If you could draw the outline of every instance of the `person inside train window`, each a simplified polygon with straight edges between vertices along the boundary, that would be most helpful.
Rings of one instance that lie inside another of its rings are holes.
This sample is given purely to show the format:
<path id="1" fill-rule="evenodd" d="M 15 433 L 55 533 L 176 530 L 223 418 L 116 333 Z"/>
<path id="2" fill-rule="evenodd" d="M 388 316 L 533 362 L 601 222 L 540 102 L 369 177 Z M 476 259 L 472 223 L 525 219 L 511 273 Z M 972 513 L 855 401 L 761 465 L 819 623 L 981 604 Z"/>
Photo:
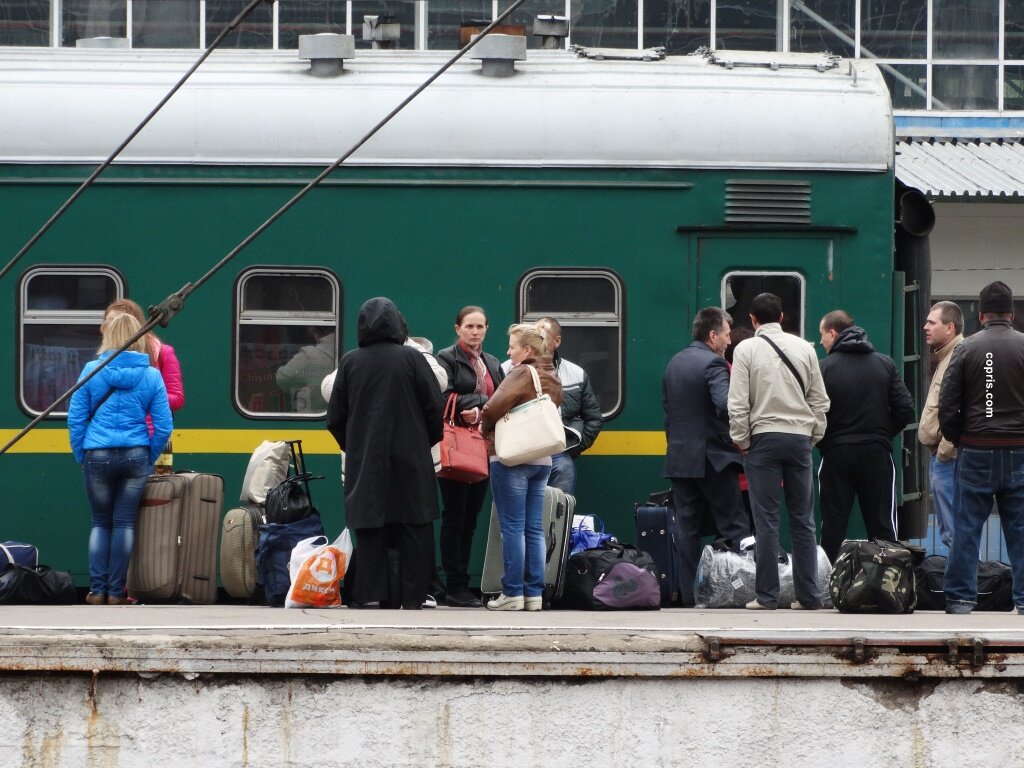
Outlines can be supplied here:
<path id="1" fill-rule="evenodd" d="M 275 375 L 277 385 L 286 393 L 292 411 L 298 413 L 323 413 L 328 405 L 321 392 L 321 382 L 336 367 L 336 334 L 333 326 L 311 325 L 305 330 L 314 343 L 302 346 L 289 360 L 278 368 Z"/>
<path id="2" fill-rule="evenodd" d="M 566 451 L 552 456 L 552 467 L 548 482 L 549 486 L 558 488 L 571 495 L 576 495 L 576 458 L 592 446 L 603 426 L 602 412 L 589 376 L 582 367 L 562 357 L 558 351 L 562 341 L 562 329 L 560 323 L 552 317 L 542 317 L 535 325 L 545 331 L 547 343 L 555 373 L 562 386 L 563 397 L 561 408 L 561 415 L 566 434 Z M 507 376 L 513 365 L 512 360 L 506 360 L 502 365 L 502 372 Z"/>
<path id="3" fill-rule="evenodd" d="M 153 332 L 148 332 L 144 338 L 151 365 L 159 370 L 166 389 L 169 407 L 173 414 L 185 405 L 185 396 L 180 362 L 173 347 L 159 339 Z M 130 315 L 142 326 L 146 321 L 141 308 L 134 300 L 121 299 L 111 303 L 105 310 L 104 320 L 124 314 Z M 172 444 L 170 439 L 156 463 L 156 473 L 163 474 L 172 472 Z"/>
<path id="4" fill-rule="evenodd" d="M 456 410 L 459 420 L 468 425 L 479 423 L 481 410 L 504 378 L 498 359 L 482 350 L 488 327 L 486 312 L 480 307 L 471 305 L 462 308 L 457 314 L 454 328 L 458 338 L 455 344 L 438 352 L 437 359 L 448 374 L 448 385 L 444 393 L 445 401 L 453 392 L 457 395 Z M 440 546 L 442 567 L 446 580 L 446 602 L 449 607 L 480 607 L 480 602 L 469 590 L 468 568 L 478 516 L 488 489 L 488 478 L 473 484 L 438 478 L 443 503 Z"/>
<path id="5" fill-rule="evenodd" d="M 124 352 L 116 352 L 142 327 L 131 314 L 119 314 L 103 322 L 99 360 L 86 363 L 80 379 L 87 375 L 103 361 L 113 356 L 113 360 L 71 397 L 67 420 L 71 447 L 76 460 L 82 464 L 87 497 L 92 511 L 92 526 L 89 539 L 90 590 L 86 597 L 88 604 L 127 604 L 125 591 L 128 567 L 133 547 L 135 522 L 146 481 L 172 430 L 172 419 L 165 386 L 160 373 L 151 366 L 144 337 L 137 340 Z"/>
<path id="6" fill-rule="evenodd" d="M 351 598 L 352 607 L 422 608 L 427 595 L 434 550 L 433 522 L 439 513 L 430 447 L 442 439 L 442 402 L 437 380 L 422 353 L 406 344 L 406 324 L 395 304 L 383 296 L 365 301 L 358 315 L 358 347 L 342 357 L 329 400 L 326 426 L 346 456 L 345 505 L 347 524 L 355 533 L 355 551 L 358 555 Z M 401 577 L 397 590 L 399 605 L 388 603 L 390 593 L 387 548 L 397 548 Z"/>
<path id="7" fill-rule="evenodd" d="M 542 610 L 546 554 L 543 514 L 545 492 L 553 460 L 548 455 L 525 464 L 506 466 L 494 456 L 494 431 L 496 423 L 512 409 L 536 397 L 535 380 L 530 368 L 535 369 L 542 390 L 557 406 L 562 404 L 562 388 L 555 375 L 543 329 L 527 324 L 510 326 L 508 354 L 514 366 L 482 409 L 482 432 L 488 439 L 492 487 L 501 535 L 504 568 L 501 594 L 487 603 L 487 609 L 505 611 Z"/>

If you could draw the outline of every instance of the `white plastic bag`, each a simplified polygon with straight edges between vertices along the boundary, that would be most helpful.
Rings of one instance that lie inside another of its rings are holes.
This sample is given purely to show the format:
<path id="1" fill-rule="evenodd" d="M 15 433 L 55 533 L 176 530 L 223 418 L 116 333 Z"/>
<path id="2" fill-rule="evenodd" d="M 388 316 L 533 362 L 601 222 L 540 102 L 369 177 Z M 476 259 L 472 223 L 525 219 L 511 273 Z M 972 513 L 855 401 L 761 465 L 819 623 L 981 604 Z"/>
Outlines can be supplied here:
<path id="1" fill-rule="evenodd" d="M 303 539 L 293 548 L 288 568 L 291 585 L 285 599 L 285 608 L 328 608 L 341 606 L 340 585 L 348 566 L 353 548 L 347 527 L 331 545 L 325 536 L 320 536 Z"/>
<path id="2" fill-rule="evenodd" d="M 268 491 L 281 483 L 287 476 L 291 453 L 290 445 L 284 441 L 268 441 L 264 440 L 254 451 L 251 457 L 244 477 L 240 501 L 244 504 L 264 504 Z"/>

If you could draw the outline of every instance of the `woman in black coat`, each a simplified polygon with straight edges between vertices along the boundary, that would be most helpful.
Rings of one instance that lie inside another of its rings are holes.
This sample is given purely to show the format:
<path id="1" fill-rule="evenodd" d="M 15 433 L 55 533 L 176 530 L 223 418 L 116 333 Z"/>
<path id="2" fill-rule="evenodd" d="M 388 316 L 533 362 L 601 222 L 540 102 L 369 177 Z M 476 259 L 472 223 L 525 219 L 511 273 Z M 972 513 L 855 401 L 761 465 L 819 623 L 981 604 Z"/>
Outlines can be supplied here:
<path id="1" fill-rule="evenodd" d="M 442 439 L 442 403 L 436 377 L 420 351 L 404 344 L 407 335 L 404 319 L 389 298 L 368 299 L 360 309 L 358 320 L 358 348 L 345 354 L 340 362 L 327 412 L 327 427 L 346 455 L 345 506 L 347 525 L 354 531 L 358 556 L 351 601 L 356 607 L 388 601 L 387 547 L 397 548 L 401 564 L 400 603 L 404 609 L 419 609 L 427 594 L 434 552 L 433 523 L 438 514 L 431 446 Z"/>
<path id="2" fill-rule="evenodd" d="M 481 349 L 488 326 L 486 314 L 481 307 L 467 306 L 460 310 L 456 318 L 455 329 L 458 339 L 457 343 L 440 351 L 436 357 L 448 374 L 448 387 L 444 393 L 445 402 L 452 393 L 457 394 L 456 413 L 464 424 L 479 424 L 482 408 L 504 377 L 498 360 Z M 468 572 L 472 543 L 479 513 L 488 489 L 488 479 L 473 484 L 438 478 L 443 505 L 441 535 L 441 561 L 447 584 L 447 605 L 454 607 L 480 607 L 480 602 L 468 589 Z"/>

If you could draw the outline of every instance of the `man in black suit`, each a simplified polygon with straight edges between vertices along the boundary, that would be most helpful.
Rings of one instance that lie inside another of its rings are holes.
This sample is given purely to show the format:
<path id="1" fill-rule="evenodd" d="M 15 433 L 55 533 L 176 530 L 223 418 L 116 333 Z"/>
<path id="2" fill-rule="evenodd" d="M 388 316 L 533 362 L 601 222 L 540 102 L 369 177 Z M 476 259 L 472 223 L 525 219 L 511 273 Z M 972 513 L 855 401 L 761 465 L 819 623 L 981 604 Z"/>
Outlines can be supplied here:
<path id="1" fill-rule="evenodd" d="M 741 540 L 750 535 L 749 523 L 740 497 L 739 478 L 742 458 L 729 434 L 728 410 L 729 368 L 723 354 L 730 343 L 731 317 L 719 307 L 707 307 L 698 312 L 693 323 L 693 342 L 674 356 L 667 366 L 663 381 L 663 398 L 667 444 L 664 476 L 671 479 L 675 505 L 683 532 L 681 583 L 692 585 L 695 579 L 702 520 L 710 514 L 720 535 L 730 548 L 737 549 Z M 682 598 L 682 604 L 692 606 L 694 599 L 692 593 Z"/>

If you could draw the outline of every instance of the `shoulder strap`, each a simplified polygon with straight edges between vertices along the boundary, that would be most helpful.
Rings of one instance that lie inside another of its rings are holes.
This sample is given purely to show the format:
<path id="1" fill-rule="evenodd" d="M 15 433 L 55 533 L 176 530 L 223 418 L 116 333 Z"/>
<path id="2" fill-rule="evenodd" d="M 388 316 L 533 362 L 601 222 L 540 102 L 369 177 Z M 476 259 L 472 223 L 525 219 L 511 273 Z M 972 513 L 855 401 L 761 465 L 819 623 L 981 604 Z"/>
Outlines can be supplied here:
<path id="1" fill-rule="evenodd" d="M 534 366 L 530 365 L 525 366 L 530 370 L 532 377 L 533 382 L 535 389 L 537 398 L 541 397 L 543 393 L 542 390 L 538 374 Z"/>
<path id="2" fill-rule="evenodd" d="M 113 394 L 114 388 L 112 387 L 104 394 L 90 413 L 87 422 L 92 420 L 96 413 L 106 400 Z"/>
<path id="3" fill-rule="evenodd" d="M 786 366 L 787 366 L 799 383 L 802 394 L 806 397 L 806 386 L 801 376 L 793 364 L 777 344 L 770 339 L 766 333 L 760 337 L 770 344 Z"/>

